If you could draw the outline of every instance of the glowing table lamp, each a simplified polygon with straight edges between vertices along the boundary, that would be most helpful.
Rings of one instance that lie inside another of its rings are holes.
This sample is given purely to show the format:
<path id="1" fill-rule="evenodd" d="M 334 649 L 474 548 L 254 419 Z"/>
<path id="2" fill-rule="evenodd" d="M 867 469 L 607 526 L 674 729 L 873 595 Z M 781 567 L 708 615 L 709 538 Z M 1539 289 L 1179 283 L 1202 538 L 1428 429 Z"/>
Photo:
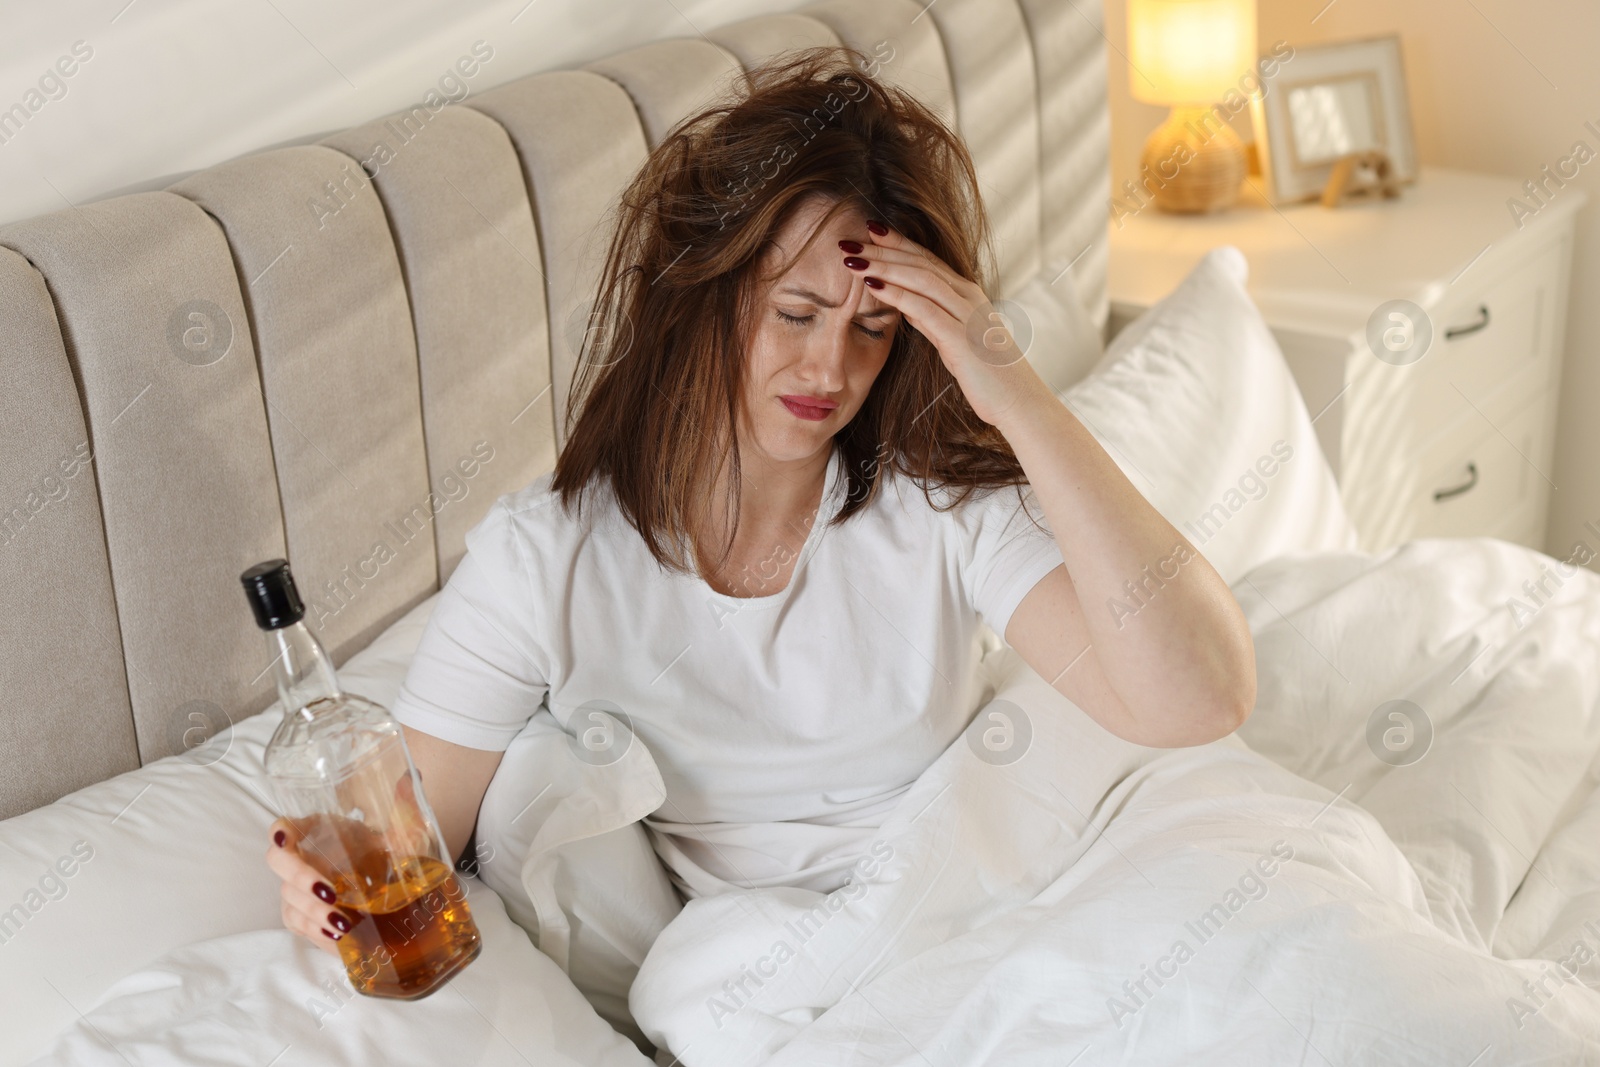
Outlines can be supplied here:
<path id="1" fill-rule="evenodd" d="M 1241 87 L 1254 87 L 1257 53 L 1255 0 L 1128 0 L 1129 73 L 1132 96 L 1139 101 L 1172 107 L 1166 123 L 1154 131 L 1145 145 L 1139 183 L 1148 187 L 1158 207 L 1174 212 L 1205 212 L 1223 209 L 1235 201 L 1248 167 L 1244 146 L 1227 121 L 1231 111 L 1217 104 L 1226 96 L 1240 97 Z"/>

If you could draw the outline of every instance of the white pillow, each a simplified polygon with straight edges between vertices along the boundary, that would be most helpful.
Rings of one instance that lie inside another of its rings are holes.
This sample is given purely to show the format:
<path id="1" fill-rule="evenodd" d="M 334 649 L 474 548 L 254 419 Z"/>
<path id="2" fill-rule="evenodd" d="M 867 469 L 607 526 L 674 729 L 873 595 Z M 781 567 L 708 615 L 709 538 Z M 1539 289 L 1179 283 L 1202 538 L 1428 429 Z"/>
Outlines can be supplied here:
<path id="1" fill-rule="evenodd" d="M 1011 298 L 1022 310 L 1021 321 L 1011 321 L 1007 325 L 1023 348 L 1025 356 L 1046 383 L 1057 392 L 1081 380 L 1104 354 L 1101 336 L 1079 298 L 1071 271 L 1065 271 L 1053 280 L 1042 273 L 1036 275 Z"/>
<path id="2" fill-rule="evenodd" d="M 267 996 L 306 993 L 306 977 L 340 973 L 335 959 L 317 963 L 281 926 L 277 882 L 263 862 L 273 813 L 265 798 L 261 754 L 282 713 L 275 706 L 234 726 L 230 736 L 88 787 L 43 807 L 0 823 L 0 999 L 7 1023 L 0 1031 L 0 1064 L 22 1063 L 42 1053 L 126 977 L 118 992 L 150 997 L 150 1010 L 229 1011 L 224 999 L 230 989 L 257 1003 Z M 466 1010 L 449 990 L 393 1009 L 459 1039 L 454 1063 L 520 1062 L 647 1063 L 635 1047 L 602 1020 L 555 964 L 536 951 L 487 886 L 468 878 L 469 897 L 487 944 L 462 978 L 461 989 L 487 1018 Z M 419 605 L 338 670 L 344 687 L 390 705 L 396 696 L 437 594 Z M 368 1049 L 403 1041 L 404 1033 L 357 1024 L 372 1012 L 345 1008 L 324 1027 L 300 1028 L 326 1037 L 325 1046 L 297 1042 L 293 1062 L 327 1062 L 351 1042 Z M 231 977 L 204 969 L 203 960 L 219 966 L 250 931 L 265 931 L 253 943 L 273 946 L 273 972 Z M 104 1020 L 132 1038 L 139 1020 L 108 1001 Z M 202 967 L 159 996 L 152 994 L 185 959 Z M 515 1055 L 490 1027 L 515 1040 L 523 1056 Z"/>
<path id="3" fill-rule="evenodd" d="M 1197 547 L 1230 586 L 1258 563 L 1295 551 L 1357 549 L 1357 539 L 1296 383 L 1270 331 L 1243 287 L 1249 270 L 1240 250 L 1223 246 L 1208 253 L 1181 284 L 1117 335 L 1088 377 L 1058 394 L 1152 505 Z"/>

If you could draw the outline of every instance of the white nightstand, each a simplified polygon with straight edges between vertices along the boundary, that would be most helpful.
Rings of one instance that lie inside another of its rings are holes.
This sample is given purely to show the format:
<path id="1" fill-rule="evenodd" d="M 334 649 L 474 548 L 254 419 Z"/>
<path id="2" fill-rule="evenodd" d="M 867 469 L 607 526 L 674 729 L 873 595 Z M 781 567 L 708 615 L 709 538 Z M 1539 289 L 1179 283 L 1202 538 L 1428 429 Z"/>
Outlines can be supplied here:
<path id="1" fill-rule="evenodd" d="M 1167 216 L 1152 206 L 1110 228 L 1111 333 L 1173 288 L 1207 250 L 1226 243 L 1239 247 L 1250 263 L 1249 289 L 1294 372 L 1364 549 L 1372 552 L 1414 537 L 1488 535 L 1543 549 L 1575 214 L 1586 198 L 1578 189 L 1560 189 L 1519 228 L 1507 201 L 1534 203 L 1518 181 L 1508 178 L 1426 167 L 1397 200 L 1355 201 L 1331 211 L 1314 202 L 1273 209 L 1248 185 L 1238 207 L 1214 216 Z M 1377 357 L 1367 340 L 1368 324 L 1381 304 L 1405 299 L 1424 309 L 1434 337 L 1424 356 L 1405 365 Z"/>

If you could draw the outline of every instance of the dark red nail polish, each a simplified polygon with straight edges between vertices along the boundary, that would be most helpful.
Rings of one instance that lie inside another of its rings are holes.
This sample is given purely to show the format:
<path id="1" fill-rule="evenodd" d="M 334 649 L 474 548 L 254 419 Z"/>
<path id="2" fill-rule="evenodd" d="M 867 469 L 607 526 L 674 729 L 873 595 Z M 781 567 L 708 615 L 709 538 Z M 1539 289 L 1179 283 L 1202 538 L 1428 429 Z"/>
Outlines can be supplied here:
<path id="1" fill-rule="evenodd" d="M 331 912 L 329 915 L 329 923 L 337 930 L 342 933 L 348 933 L 351 928 L 350 922 L 341 914 L 337 912 Z"/>
<path id="2" fill-rule="evenodd" d="M 337 941 L 344 935 L 337 933 L 331 932 L 325 928 L 320 931 L 330 939 Z"/>
<path id="3" fill-rule="evenodd" d="M 326 903 L 330 904 L 334 903 L 336 898 L 333 890 L 323 882 L 319 881 L 314 883 L 312 889 L 313 893 Z"/>
<path id="4" fill-rule="evenodd" d="M 274 833 L 274 842 L 279 847 L 283 847 L 286 841 L 286 832 L 280 829 Z"/>
<path id="5" fill-rule="evenodd" d="M 839 248 L 844 251 L 853 255 L 861 253 L 865 248 L 861 243 L 851 240 L 840 240 L 838 243 Z"/>
<path id="6" fill-rule="evenodd" d="M 867 287 L 875 289 L 883 289 L 884 283 L 882 280 L 872 276 L 868 276 L 864 278 L 864 283 Z"/>
<path id="7" fill-rule="evenodd" d="M 885 236 L 888 232 L 888 227 L 883 223 L 876 220 L 867 220 L 866 225 L 870 232 L 877 236 Z"/>
<path id="8" fill-rule="evenodd" d="M 869 265 L 868 261 L 854 256 L 848 256 L 842 261 L 847 268 L 854 270 L 865 270 Z"/>

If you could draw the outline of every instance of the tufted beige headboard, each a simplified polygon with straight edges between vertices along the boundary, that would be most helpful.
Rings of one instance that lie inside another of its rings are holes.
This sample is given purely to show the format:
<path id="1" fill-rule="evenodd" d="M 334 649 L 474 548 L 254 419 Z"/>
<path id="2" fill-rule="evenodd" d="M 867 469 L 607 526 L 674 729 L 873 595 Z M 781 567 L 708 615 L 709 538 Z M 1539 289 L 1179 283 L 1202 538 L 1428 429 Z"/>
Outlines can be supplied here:
<path id="1" fill-rule="evenodd" d="M 709 100 L 726 73 L 791 47 L 841 42 L 891 59 L 884 74 L 941 110 L 971 145 L 996 231 L 1004 292 L 1042 271 L 1071 274 L 1096 323 L 1105 321 L 1108 114 L 1100 5 L 1061 0 L 832 0 L 618 53 L 579 69 L 534 74 L 434 112 L 423 106 L 305 145 L 261 152 L 196 173 L 163 191 L 127 195 L 0 228 L 0 816 L 11 816 L 147 761 L 175 754 L 274 700 L 264 645 L 246 610 L 236 576 L 252 562 L 282 554 L 293 562 L 317 633 L 340 663 L 441 586 L 463 554 L 463 535 L 497 498 L 551 468 L 572 365 L 570 338 L 598 277 L 597 227 L 654 142 L 680 117 Z M 385 146 L 372 182 L 361 165 Z"/>

